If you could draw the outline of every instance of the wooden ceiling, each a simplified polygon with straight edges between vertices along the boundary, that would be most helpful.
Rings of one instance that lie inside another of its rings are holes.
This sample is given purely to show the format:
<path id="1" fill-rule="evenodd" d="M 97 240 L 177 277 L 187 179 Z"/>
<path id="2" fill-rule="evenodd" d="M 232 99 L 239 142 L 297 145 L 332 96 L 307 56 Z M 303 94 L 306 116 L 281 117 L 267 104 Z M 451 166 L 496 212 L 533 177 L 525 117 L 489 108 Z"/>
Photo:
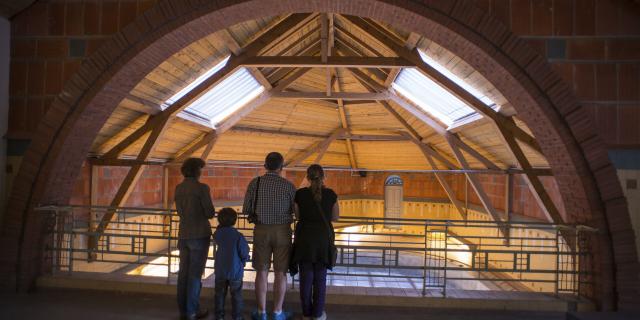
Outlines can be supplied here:
<path id="1" fill-rule="evenodd" d="M 456 165 L 455 155 L 447 139 L 422 120 L 391 99 L 386 101 L 360 100 L 337 99 L 331 95 L 365 94 L 373 90 L 388 88 L 400 68 L 301 67 L 285 64 L 290 60 L 282 60 L 286 67 L 264 66 L 250 68 L 252 74 L 275 95 L 237 121 L 228 131 L 218 134 L 207 159 L 261 162 L 268 151 L 279 151 L 289 160 L 299 157 L 325 140 L 337 129 L 344 128 L 354 139 L 342 135 L 329 143 L 325 153 L 319 157 L 320 148 L 301 161 L 299 165 L 308 165 L 318 158 L 324 166 L 366 169 L 431 169 L 420 146 L 403 136 L 403 132 L 412 135 Z M 127 98 L 123 100 L 102 129 L 92 146 L 91 157 L 116 158 L 106 153 L 145 124 L 148 119 L 162 114 L 159 105 L 228 55 L 241 55 L 244 49 L 272 29 L 292 17 L 280 16 L 244 22 L 200 39 L 162 63 L 132 90 Z M 315 57 L 320 65 L 323 57 L 398 57 L 397 53 L 351 20 L 359 18 L 317 13 L 302 17 L 273 42 L 258 51 L 257 57 Z M 512 106 L 489 82 L 462 60 L 429 39 L 371 21 L 381 32 L 410 51 L 418 47 L 455 74 L 487 95 L 500 106 L 499 112 L 507 119 L 513 119 L 525 132 L 529 132 L 525 125 L 516 118 Z M 485 116 L 449 131 L 499 168 L 520 167 L 492 121 Z M 212 128 L 177 117 L 166 126 L 161 138 L 151 150 L 146 160 L 172 161 L 178 158 L 209 133 Z M 115 155 L 120 158 L 134 158 L 138 156 L 150 134 L 146 133 Z M 545 158 L 524 143 L 519 142 L 532 167 L 548 167 Z M 325 99 L 279 97 L 285 95 L 329 92 L 333 93 Z M 462 148 L 462 152 L 471 168 L 484 168 L 488 167 Z M 207 145 L 203 145 L 191 155 L 200 157 Z M 436 164 L 441 170 L 448 166 L 436 157 Z M 282 88 L 285 94 L 274 94 Z"/>
<path id="2" fill-rule="evenodd" d="M 261 164 L 267 152 L 278 151 L 284 155 L 288 167 L 304 167 L 314 162 L 325 166 L 361 170 L 393 169 L 398 170 L 486 170 L 519 172 L 523 174 L 550 222 L 562 223 L 562 218 L 541 182 L 540 177 L 551 175 L 548 164 L 530 131 L 518 118 L 512 105 L 480 74 L 459 58 L 429 39 L 363 18 L 323 13 L 312 13 L 273 17 L 241 23 L 196 41 L 161 64 L 141 81 L 118 106 L 95 140 L 90 155 L 92 163 L 99 165 L 125 165 L 131 167 L 110 206 L 121 207 L 147 164 L 179 163 L 190 156 L 201 157 L 210 161 L 226 161 Z M 178 117 L 180 112 L 205 92 L 243 66 L 266 88 L 263 93 L 216 125 L 216 129 Z M 400 70 L 405 67 L 415 68 L 478 112 L 467 121 L 447 127 L 425 111 L 396 94 L 391 85 Z M 418 53 L 419 49 L 497 103 L 497 111 L 488 106 L 422 60 Z M 160 105 L 228 55 L 229 59 L 225 66 L 187 94 L 162 111 Z M 467 178 L 488 213 L 497 221 L 502 221 L 475 174 L 467 174 Z M 463 218 L 465 212 L 441 172 L 435 172 L 436 177 Z M 104 216 L 97 233 L 102 232 L 112 217 L 112 213 Z"/>

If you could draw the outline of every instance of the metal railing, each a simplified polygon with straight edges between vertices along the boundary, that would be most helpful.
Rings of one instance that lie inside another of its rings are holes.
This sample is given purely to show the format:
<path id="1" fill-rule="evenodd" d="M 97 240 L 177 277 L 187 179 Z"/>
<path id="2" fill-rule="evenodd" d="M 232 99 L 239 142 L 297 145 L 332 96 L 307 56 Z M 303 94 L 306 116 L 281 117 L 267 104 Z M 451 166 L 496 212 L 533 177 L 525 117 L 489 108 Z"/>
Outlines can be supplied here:
<path id="1" fill-rule="evenodd" d="M 446 297 L 447 288 L 476 289 L 479 285 L 486 290 L 522 291 L 580 295 L 590 283 L 589 239 L 595 230 L 582 226 L 570 226 L 531 222 L 507 222 L 448 220 L 371 218 L 356 217 L 343 217 L 335 223 L 338 258 L 336 267 L 329 273 L 330 277 L 355 283 L 365 277 L 371 281 L 403 280 L 411 283 L 425 295 L 428 290 L 437 289 Z M 49 229 L 46 241 L 45 265 L 50 267 L 51 272 L 92 272 L 138 274 L 148 274 L 167 277 L 167 281 L 174 277 L 178 267 L 177 234 L 179 218 L 173 210 L 134 208 L 119 208 L 76 206 L 44 206 L 37 209 L 46 215 Z M 249 224 L 244 216 L 240 214 L 236 226 L 246 237 L 251 247 L 253 242 L 253 225 Z M 106 232 L 99 234 L 93 231 L 105 213 L 114 209 L 116 213 Z M 212 243 L 205 275 L 212 273 L 216 244 Z M 509 231 L 507 235 L 502 234 L 501 228 L 506 225 Z M 211 219 L 212 228 L 216 228 L 216 220 Z M 569 234 L 573 239 L 564 239 Z"/>

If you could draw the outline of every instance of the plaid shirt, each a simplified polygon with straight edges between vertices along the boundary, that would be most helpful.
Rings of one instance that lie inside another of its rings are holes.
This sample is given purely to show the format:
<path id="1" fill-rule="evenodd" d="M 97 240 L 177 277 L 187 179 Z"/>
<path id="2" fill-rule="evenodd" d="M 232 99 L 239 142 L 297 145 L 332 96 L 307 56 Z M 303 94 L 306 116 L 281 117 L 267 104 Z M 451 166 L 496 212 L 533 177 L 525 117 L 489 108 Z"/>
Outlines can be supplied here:
<path id="1" fill-rule="evenodd" d="M 295 186 L 289 181 L 276 173 L 268 172 L 260 178 L 260 182 L 257 200 L 258 205 L 256 211 L 260 224 L 289 224 L 293 222 L 293 207 L 296 190 Z M 254 200 L 258 178 L 256 177 L 248 185 L 244 200 L 243 211 L 246 215 L 253 211 L 254 205 Z"/>

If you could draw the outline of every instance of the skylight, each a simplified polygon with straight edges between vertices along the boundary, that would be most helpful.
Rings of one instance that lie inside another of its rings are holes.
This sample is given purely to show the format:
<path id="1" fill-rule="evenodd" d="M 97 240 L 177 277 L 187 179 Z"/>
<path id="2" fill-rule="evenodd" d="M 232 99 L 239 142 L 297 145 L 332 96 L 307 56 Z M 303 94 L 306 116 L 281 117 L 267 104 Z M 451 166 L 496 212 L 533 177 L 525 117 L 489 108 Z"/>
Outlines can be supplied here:
<path id="1" fill-rule="evenodd" d="M 449 126 L 457 120 L 464 118 L 476 112 L 470 107 L 438 84 L 424 75 L 418 70 L 414 68 L 404 68 L 398 75 L 393 84 L 393 88 L 400 94 Z M 419 51 L 421 58 L 428 64 L 464 89 L 489 106 L 495 105 L 493 101 L 474 88 L 426 55 L 423 51 Z"/>
<path id="2" fill-rule="evenodd" d="M 181 117 L 193 121 L 214 127 L 221 121 L 252 100 L 264 91 L 264 87 L 256 80 L 246 68 L 240 68 L 201 96 L 193 102 L 178 115 Z M 163 105 L 163 110 L 185 95 L 209 77 L 223 68 L 226 64 L 229 58 L 229 56 L 206 72 L 166 101 Z"/>

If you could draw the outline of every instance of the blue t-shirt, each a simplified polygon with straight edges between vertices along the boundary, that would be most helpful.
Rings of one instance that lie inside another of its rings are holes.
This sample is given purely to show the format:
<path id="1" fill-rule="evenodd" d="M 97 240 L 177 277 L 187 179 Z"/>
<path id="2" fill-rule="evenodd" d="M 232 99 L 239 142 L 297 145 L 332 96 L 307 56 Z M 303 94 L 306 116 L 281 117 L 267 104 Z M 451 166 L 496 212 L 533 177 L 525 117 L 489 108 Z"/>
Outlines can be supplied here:
<path id="1" fill-rule="evenodd" d="M 220 279 L 229 280 L 241 280 L 243 277 L 243 271 L 245 264 L 249 259 L 249 247 L 247 242 L 243 235 L 238 230 L 233 227 L 218 227 L 213 237 L 217 245 L 215 257 L 215 263 L 214 267 L 216 280 Z"/>

